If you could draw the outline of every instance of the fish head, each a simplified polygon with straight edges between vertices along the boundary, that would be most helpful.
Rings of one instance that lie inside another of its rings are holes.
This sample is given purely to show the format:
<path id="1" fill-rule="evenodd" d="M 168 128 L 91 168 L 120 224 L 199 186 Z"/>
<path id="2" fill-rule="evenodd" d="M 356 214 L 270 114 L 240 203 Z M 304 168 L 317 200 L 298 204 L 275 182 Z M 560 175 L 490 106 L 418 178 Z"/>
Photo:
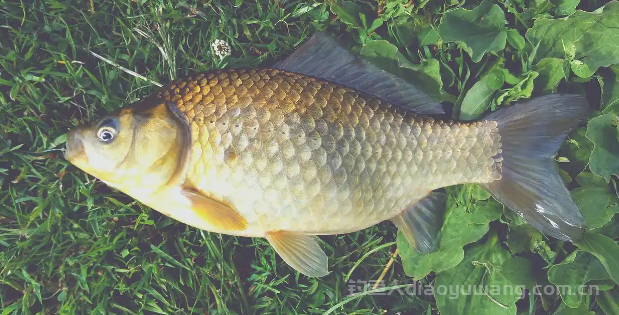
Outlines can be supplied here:
<path id="1" fill-rule="evenodd" d="M 190 134 L 184 116 L 178 111 L 173 103 L 157 102 L 151 100 L 132 105 L 105 116 L 93 122 L 75 128 L 67 134 L 66 150 L 65 155 L 66 159 L 77 167 L 101 180 L 109 185 L 127 193 L 139 191 L 144 192 L 153 192 L 167 185 L 175 185 L 183 180 L 189 150 Z"/>

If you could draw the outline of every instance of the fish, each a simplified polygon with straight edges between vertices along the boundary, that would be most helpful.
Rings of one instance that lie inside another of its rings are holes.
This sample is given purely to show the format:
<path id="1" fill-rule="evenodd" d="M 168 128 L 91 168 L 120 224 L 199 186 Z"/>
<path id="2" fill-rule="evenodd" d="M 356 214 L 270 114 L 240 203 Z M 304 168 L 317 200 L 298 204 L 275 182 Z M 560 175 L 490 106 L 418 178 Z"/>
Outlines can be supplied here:
<path id="1" fill-rule="evenodd" d="M 65 157 L 71 164 L 162 214 L 190 226 L 215 233 L 266 239 L 281 258 L 296 271 L 310 277 L 329 275 L 328 259 L 321 247 L 319 236 L 349 233 L 362 230 L 385 221 L 392 221 L 411 246 L 422 255 L 438 248 L 445 209 L 445 187 L 471 183 L 480 185 L 497 200 L 547 236 L 573 242 L 581 237 L 588 225 L 558 173 L 555 161 L 558 148 L 572 130 L 585 120 L 589 105 L 583 96 L 555 93 L 504 106 L 475 121 L 457 121 L 446 118 L 444 106 L 408 82 L 353 54 L 330 35 L 317 32 L 286 58 L 267 68 L 234 68 L 208 71 L 173 80 L 152 94 L 89 123 L 74 128 L 67 133 Z"/>

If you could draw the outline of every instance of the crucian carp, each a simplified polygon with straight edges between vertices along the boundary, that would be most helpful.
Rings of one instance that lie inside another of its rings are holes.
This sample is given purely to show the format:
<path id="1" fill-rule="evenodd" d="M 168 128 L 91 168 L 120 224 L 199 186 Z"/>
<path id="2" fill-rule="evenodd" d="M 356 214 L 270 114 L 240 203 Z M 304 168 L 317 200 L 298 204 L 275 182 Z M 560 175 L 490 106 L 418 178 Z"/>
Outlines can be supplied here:
<path id="1" fill-rule="evenodd" d="M 66 145 L 66 158 L 75 166 L 169 217 L 197 228 L 231 235 L 266 238 L 283 260 L 301 273 L 310 276 L 322 276 L 328 273 L 327 257 L 315 237 L 357 231 L 390 219 L 416 250 L 424 254 L 436 248 L 445 205 L 443 187 L 467 183 L 478 183 L 497 200 L 547 235 L 563 240 L 579 239 L 586 227 L 585 220 L 557 172 L 554 157 L 569 131 L 585 118 L 588 108 L 586 98 L 576 95 L 551 94 L 500 109 L 475 122 L 459 122 L 440 118 L 444 108 L 411 84 L 355 56 L 329 36 L 318 32 L 287 58 L 267 69 L 227 69 L 192 75 L 169 83 L 147 98 L 69 132 Z"/>

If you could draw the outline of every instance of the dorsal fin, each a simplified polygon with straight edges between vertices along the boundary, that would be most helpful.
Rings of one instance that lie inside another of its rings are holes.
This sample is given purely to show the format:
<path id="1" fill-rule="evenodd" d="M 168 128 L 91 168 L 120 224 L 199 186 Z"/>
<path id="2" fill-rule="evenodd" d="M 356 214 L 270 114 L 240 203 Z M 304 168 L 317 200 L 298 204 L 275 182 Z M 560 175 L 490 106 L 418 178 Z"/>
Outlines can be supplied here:
<path id="1" fill-rule="evenodd" d="M 392 104 L 408 108 L 419 114 L 443 114 L 444 110 L 438 102 L 425 94 L 408 82 L 354 55 L 331 37 L 322 32 L 315 34 L 286 59 L 275 64 L 274 68 L 286 71 L 310 76 L 333 82 L 380 98 Z"/>

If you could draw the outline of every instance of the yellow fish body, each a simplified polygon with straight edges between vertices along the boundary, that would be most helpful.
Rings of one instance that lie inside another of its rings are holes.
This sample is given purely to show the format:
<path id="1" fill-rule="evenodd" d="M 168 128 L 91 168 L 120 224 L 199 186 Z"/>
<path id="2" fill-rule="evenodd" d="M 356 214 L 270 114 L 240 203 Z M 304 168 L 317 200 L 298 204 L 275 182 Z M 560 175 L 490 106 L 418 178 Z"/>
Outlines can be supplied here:
<path id="1" fill-rule="evenodd" d="M 477 122 L 442 121 L 423 114 L 440 114 L 442 107 L 402 80 L 357 59 L 328 37 L 318 34 L 273 69 L 231 69 L 204 73 L 174 81 L 146 99 L 69 133 L 66 156 L 73 164 L 167 216 L 200 229 L 239 236 L 266 237 L 286 262 L 302 273 L 313 277 L 327 274 L 327 259 L 313 236 L 357 231 L 391 219 L 419 252 L 430 252 L 437 244 L 444 198 L 436 189 L 462 183 L 480 183 L 497 199 L 545 233 L 561 239 L 578 239 L 586 224 L 556 171 L 553 156 L 569 131 L 585 116 L 586 102 L 579 96 L 550 95 L 501 110 Z"/>

